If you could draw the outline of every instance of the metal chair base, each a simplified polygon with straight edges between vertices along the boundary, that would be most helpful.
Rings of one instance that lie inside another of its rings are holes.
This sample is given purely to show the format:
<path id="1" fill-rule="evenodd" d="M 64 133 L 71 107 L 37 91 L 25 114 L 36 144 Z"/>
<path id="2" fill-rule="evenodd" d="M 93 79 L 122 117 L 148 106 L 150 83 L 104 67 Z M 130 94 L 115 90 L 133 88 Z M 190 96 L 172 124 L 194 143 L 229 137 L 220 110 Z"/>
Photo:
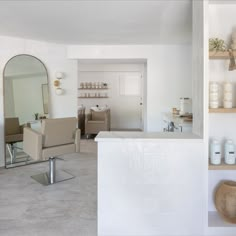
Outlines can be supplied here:
<path id="1" fill-rule="evenodd" d="M 30 177 L 32 178 L 41 184 L 45 186 L 46 186 L 56 183 L 68 180 L 76 177 L 64 171 L 56 171 L 55 177 L 55 181 L 54 183 L 50 183 L 49 173 L 47 172 L 32 176 Z"/>
<path id="2" fill-rule="evenodd" d="M 43 185 L 46 186 L 60 182 L 74 178 L 75 176 L 72 175 L 64 171 L 56 171 L 56 159 L 58 158 L 53 157 L 51 158 L 49 158 L 49 172 L 47 172 L 32 176 L 30 177 L 32 178 Z"/>

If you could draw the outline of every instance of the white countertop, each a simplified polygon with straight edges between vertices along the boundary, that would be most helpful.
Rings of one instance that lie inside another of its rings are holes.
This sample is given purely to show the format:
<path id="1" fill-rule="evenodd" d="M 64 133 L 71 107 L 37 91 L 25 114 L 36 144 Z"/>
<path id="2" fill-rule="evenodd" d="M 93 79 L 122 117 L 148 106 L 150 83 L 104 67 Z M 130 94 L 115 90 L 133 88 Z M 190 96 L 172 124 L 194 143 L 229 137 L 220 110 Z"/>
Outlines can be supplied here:
<path id="1" fill-rule="evenodd" d="M 140 132 L 136 131 L 132 132 L 118 131 L 102 131 L 96 136 L 95 141 L 108 141 L 110 140 L 115 141 L 119 141 L 123 140 L 128 141 L 136 140 L 141 141 L 160 140 L 195 140 L 197 139 L 202 140 L 201 137 L 191 133 L 185 133 L 165 132 Z"/>
<path id="2" fill-rule="evenodd" d="M 164 113 L 163 120 L 169 122 L 175 122 L 173 123 L 177 126 L 186 126 L 190 127 L 192 126 L 192 122 L 190 121 L 185 121 L 185 118 L 183 117 L 177 116 L 179 115 L 174 115 L 171 113 Z"/>

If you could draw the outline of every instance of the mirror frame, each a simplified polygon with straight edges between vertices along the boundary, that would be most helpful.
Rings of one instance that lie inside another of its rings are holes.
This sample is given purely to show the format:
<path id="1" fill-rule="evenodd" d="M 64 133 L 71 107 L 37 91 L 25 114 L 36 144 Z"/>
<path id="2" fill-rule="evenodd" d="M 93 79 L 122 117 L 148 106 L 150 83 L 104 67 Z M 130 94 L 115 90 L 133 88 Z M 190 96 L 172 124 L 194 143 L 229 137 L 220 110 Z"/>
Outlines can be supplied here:
<path id="1" fill-rule="evenodd" d="M 3 124 L 4 146 L 4 153 L 5 167 L 6 169 L 11 168 L 13 168 L 27 165 L 39 163 L 45 161 L 37 161 L 20 165 L 12 166 L 7 166 L 6 154 L 6 150 L 5 133 L 5 112 L 6 114 L 5 107 L 5 71 L 7 66 L 12 59 L 19 56 L 28 56 L 33 58 L 40 62 L 43 66 L 45 70 L 47 79 L 48 101 L 48 113 L 44 113 L 49 115 L 50 113 L 50 101 L 49 82 L 49 76 L 47 68 L 43 62 L 38 58 L 37 57 L 30 54 L 26 54 L 22 53 L 24 54 L 18 54 L 8 59 L 4 66 L 3 73 L 2 71 L 3 85 L 3 122 L 4 120 Z M 43 94 L 43 85 L 42 87 L 42 102 L 43 100 L 44 102 Z M 45 111 L 45 107 L 44 103 L 43 101 L 43 110 Z"/>

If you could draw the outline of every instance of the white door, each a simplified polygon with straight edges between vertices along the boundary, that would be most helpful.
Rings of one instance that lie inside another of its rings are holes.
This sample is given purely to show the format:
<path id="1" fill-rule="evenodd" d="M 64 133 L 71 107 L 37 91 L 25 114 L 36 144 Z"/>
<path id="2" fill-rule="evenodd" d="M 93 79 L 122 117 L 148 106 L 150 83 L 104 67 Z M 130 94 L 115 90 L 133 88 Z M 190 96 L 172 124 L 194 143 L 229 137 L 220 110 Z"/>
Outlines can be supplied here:
<path id="1" fill-rule="evenodd" d="M 112 123 L 111 121 L 113 127 L 110 127 L 114 130 L 118 129 L 123 130 L 121 129 L 128 130 L 143 130 L 142 113 L 142 76 L 141 72 L 123 72 L 119 74 L 117 84 L 118 91 L 117 92 L 117 102 L 112 110 L 116 114 L 112 113 Z"/>

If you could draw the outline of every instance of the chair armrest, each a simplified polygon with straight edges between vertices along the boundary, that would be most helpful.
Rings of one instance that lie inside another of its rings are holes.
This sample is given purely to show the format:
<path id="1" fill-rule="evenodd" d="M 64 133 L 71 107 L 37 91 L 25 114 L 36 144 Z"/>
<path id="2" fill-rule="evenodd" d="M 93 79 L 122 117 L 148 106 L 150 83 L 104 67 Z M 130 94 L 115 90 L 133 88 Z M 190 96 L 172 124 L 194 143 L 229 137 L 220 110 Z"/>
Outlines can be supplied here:
<path id="1" fill-rule="evenodd" d="M 75 138 L 76 152 L 80 152 L 80 142 L 81 134 L 81 130 L 77 128 L 75 132 Z"/>
<path id="2" fill-rule="evenodd" d="M 24 152 L 34 159 L 34 160 L 39 161 L 37 160 L 42 160 L 42 141 L 43 137 L 42 134 L 28 127 L 26 127 L 24 128 L 23 137 L 23 148 Z"/>

